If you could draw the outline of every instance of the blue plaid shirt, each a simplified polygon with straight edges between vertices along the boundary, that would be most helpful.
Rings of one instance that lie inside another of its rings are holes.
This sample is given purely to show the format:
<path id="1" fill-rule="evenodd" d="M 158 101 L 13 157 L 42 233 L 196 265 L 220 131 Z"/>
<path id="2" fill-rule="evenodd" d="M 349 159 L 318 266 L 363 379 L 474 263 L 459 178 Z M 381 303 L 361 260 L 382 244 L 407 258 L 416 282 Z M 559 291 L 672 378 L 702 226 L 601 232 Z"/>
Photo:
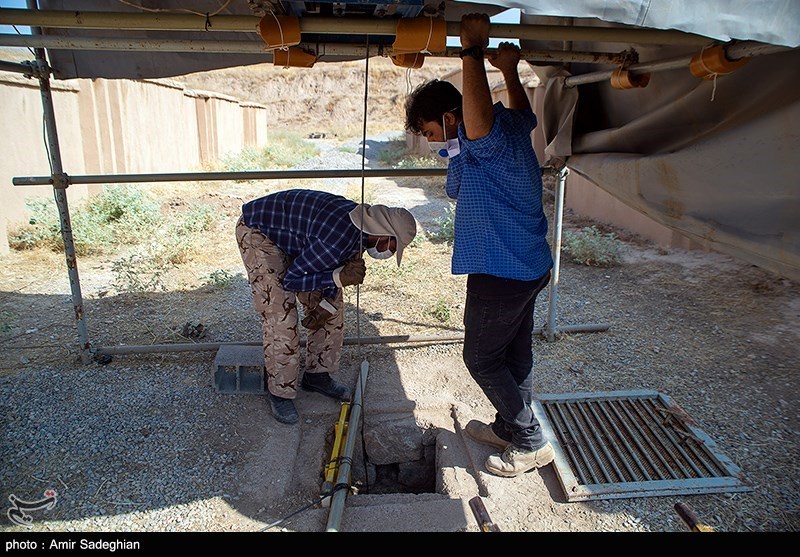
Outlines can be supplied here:
<path id="1" fill-rule="evenodd" d="M 446 192 L 450 198 L 457 199 L 454 224 L 454 245 L 452 263 L 452 274 L 487 274 L 504 278 L 529 281 L 542 277 L 553 265 L 551 253 L 546 237 L 548 226 L 543 210 L 541 169 L 532 146 L 530 134 L 537 124 L 536 115 L 530 110 L 509 110 L 498 102 L 493 107 L 494 123 L 490 133 L 485 137 L 472 141 L 466 139 L 463 124 L 459 126 L 460 153 L 450 159 L 447 175 Z"/>
<path id="2" fill-rule="evenodd" d="M 286 290 L 295 292 L 321 290 L 324 296 L 332 298 L 337 294 L 337 287 L 333 279 L 333 271 L 359 254 L 360 248 L 366 246 L 367 235 L 363 235 L 350 219 L 349 212 L 356 207 L 356 203 L 341 196 L 321 191 L 297 189 L 279 192 L 256 199 L 243 205 L 242 210 L 244 224 L 261 232 L 276 244 L 291 260 L 283 279 L 283 285 Z"/>

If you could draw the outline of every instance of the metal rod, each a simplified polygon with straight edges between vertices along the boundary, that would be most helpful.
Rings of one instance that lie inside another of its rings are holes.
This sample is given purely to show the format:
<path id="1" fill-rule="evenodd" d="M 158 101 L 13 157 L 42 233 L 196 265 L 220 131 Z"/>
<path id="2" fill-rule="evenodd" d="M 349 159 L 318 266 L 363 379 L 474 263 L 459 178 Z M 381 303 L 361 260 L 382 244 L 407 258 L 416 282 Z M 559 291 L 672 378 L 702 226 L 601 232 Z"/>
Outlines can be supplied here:
<path id="1" fill-rule="evenodd" d="M 194 343 L 139 345 L 128 345 L 97 347 L 95 353 L 103 355 L 142 353 L 188 352 L 195 351 L 208 351 L 217 350 L 223 346 L 235 345 L 250 346 L 261 346 L 262 342 L 210 342 L 208 343 Z M 361 337 L 360 342 L 364 344 L 382 344 L 412 342 L 430 342 L 434 341 L 449 342 L 463 340 L 464 334 L 460 333 L 453 335 L 405 335 Z M 359 339 L 353 337 L 348 337 L 343 340 L 343 345 L 356 345 Z M 300 340 L 300 346 L 305 346 L 305 340 Z"/>
<path id="2" fill-rule="evenodd" d="M 583 433 L 581 425 L 577 420 L 569 403 L 563 404 L 556 401 L 555 406 L 558 410 L 567 429 L 571 437 L 571 441 L 575 446 L 582 459 L 586 464 L 585 468 L 592 480 L 592 483 L 601 483 L 595 474 L 594 467 L 591 466 L 590 461 L 579 440 L 587 437 Z M 584 482 L 587 483 L 585 474 L 581 473 L 580 475 Z M 571 419 L 567 419 L 564 408 L 569 415 Z M 589 449 L 594 453 L 593 447 L 589 445 Z M 596 461 L 597 456 L 594 454 Z M 574 424 L 574 427 L 569 424 Z"/>
<path id="3" fill-rule="evenodd" d="M 98 355 L 109 355 L 143 353 L 157 353 L 207 351 L 218 350 L 220 347 L 230 345 L 259 346 L 263 343 L 255 341 L 251 342 L 243 341 L 241 342 L 177 343 L 171 344 L 99 346 L 94 349 L 94 353 Z M 361 337 L 360 342 L 364 344 L 387 344 L 425 342 L 449 342 L 462 341 L 464 337 L 464 332 L 448 335 L 398 335 Z M 583 325 L 565 326 L 560 328 L 560 332 L 604 332 L 611 326 L 607 324 L 585 324 Z M 343 345 L 357 345 L 358 339 L 354 337 L 348 337 L 343 340 Z M 543 328 L 533 328 L 532 335 L 544 335 Z M 301 340 L 299 345 L 304 346 L 306 341 Z"/>
<path id="4" fill-rule="evenodd" d="M 362 170 L 352 169 L 342 170 L 296 170 L 274 171 L 210 172 L 129 174 L 103 175 L 86 175 L 70 176 L 70 184 L 102 184 L 144 182 L 219 181 L 269 180 L 284 179 L 357 178 L 362 177 Z M 373 178 L 378 177 L 446 176 L 447 168 L 395 169 L 367 169 L 363 171 L 364 176 Z M 44 176 L 34 176 L 32 177 L 16 177 L 11 180 L 14 186 L 48 185 L 53 183 L 52 177 Z"/>
<path id="5" fill-rule="evenodd" d="M 20 73 L 30 76 L 34 74 L 35 72 L 34 68 L 29 64 L 10 62 L 6 61 L 0 61 L 0 70 L 4 71 Z"/>
<path id="6" fill-rule="evenodd" d="M 575 406 L 583 419 L 583 423 L 585 423 L 584 431 L 588 431 L 596 441 L 613 470 L 617 476 L 619 482 L 623 477 L 610 453 L 602 436 L 598 433 L 597 429 L 590 419 L 582 405 L 579 404 Z M 595 445 L 590 443 L 589 448 L 596 459 L 596 463 L 603 473 L 605 477 L 604 483 L 615 483 L 614 477 L 603 463 L 602 455 L 595 450 Z M 581 424 L 574 413 L 573 413 L 577 424 Z M 573 412 L 571 405 L 568 409 Z M 587 440 L 589 435 L 584 435 Z"/>
<path id="7" fill-rule="evenodd" d="M 94 37 L 37 36 L 9 34 L 0 34 L 0 46 L 19 47 L 41 47 L 51 49 L 119 51 L 192 52 L 223 53 L 263 54 L 266 62 L 272 62 L 272 51 L 267 49 L 266 43 L 253 41 L 183 40 Z M 628 52 L 612 53 L 594 52 L 560 51 L 521 49 L 520 56 L 522 60 L 565 62 L 577 62 L 621 65 L 627 60 Z M 369 56 L 388 56 L 392 54 L 391 45 L 374 45 L 370 46 L 342 43 L 301 43 L 297 47 L 317 54 L 322 61 L 327 56 L 352 56 L 362 58 L 369 52 Z M 445 52 L 429 55 L 434 57 L 457 58 L 461 48 L 447 48 Z M 487 49 L 488 54 L 497 49 Z"/>
<path id="8" fill-rule="evenodd" d="M 547 340 L 552 343 L 556 337 L 556 315 L 557 285 L 559 280 L 561 245 L 564 202 L 566 177 L 569 173 L 569 169 L 565 166 L 557 173 L 557 178 L 556 199 L 554 211 L 554 233 L 552 250 L 554 263 L 549 289 L 549 305 L 548 320 L 545 327 Z"/>
<path id="9" fill-rule="evenodd" d="M 556 416 L 560 420 L 562 427 L 561 426 L 560 433 L 564 440 L 561 444 L 571 461 L 572 468 L 578 476 L 580 480 L 584 485 L 588 483 L 586 476 L 583 469 L 580 465 L 581 462 L 588 462 L 570 426 L 568 421 L 564 415 L 563 410 L 557 401 L 548 410 L 552 421 L 556 425 Z M 580 454 L 582 459 L 577 458 L 572 446 L 575 446 Z M 590 466 L 588 472 L 592 474 Z M 555 431 L 560 431 L 553 427 Z"/>
<path id="10" fill-rule="evenodd" d="M 607 405 L 617 418 L 618 422 L 622 423 L 623 428 L 627 431 L 629 437 L 637 446 L 640 453 L 644 453 L 641 445 L 631 431 L 627 424 L 622 420 L 620 415 L 613 407 L 610 401 L 601 402 L 600 408 L 608 422 L 613 423 L 614 421 L 606 408 Z M 652 481 L 652 478 L 648 471 L 646 466 L 642 463 L 638 456 L 636 451 L 630 445 L 624 435 L 618 429 L 617 435 L 627 451 L 631 459 L 635 462 L 641 473 L 647 481 Z"/>
<path id="11" fill-rule="evenodd" d="M 478 494 L 469 500 L 469 504 L 481 532 L 499 532 L 500 530 L 498 526 L 494 523 L 485 507 L 483 501 Z"/>
<path id="12" fill-rule="evenodd" d="M 602 411 L 602 401 L 598 402 L 588 401 L 586 406 L 602 432 L 601 441 L 603 448 L 610 460 L 621 481 L 635 481 L 636 475 L 628 461 L 623 454 L 617 447 L 617 443 L 614 442 L 614 427 L 611 432 L 606 426 L 606 424 L 599 414 L 597 408 Z M 625 480 L 625 476 L 621 469 L 616 465 L 615 461 L 620 462 L 628 472 L 628 480 Z M 627 448 L 624 438 L 616 431 L 618 437 Z M 607 446 L 614 454 L 610 454 L 606 449 Z M 605 413 L 604 417 L 609 417 Z M 608 439 L 608 443 L 604 442 Z"/>
<path id="13" fill-rule="evenodd" d="M 659 475 L 660 480 L 668 479 L 662 473 L 662 469 L 665 469 L 673 479 L 680 479 L 673 469 L 663 456 L 660 448 L 656 446 L 647 433 L 640 424 L 647 422 L 637 414 L 635 418 L 631 412 L 635 410 L 635 406 L 632 401 L 619 400 L 615 401 L 627 419 L 637 431 L 641 439 L 648 445 L 649 451 L 644 451 L 645 455 L 651 454 L 656 456 L 662 465 L 660 469 L 648 456 L 648 460 L 654 465 L 654 472 Z"/>
<path id="14" fill-rule="evenodd" d="M 55 202 L 58 210 L 62 237 L 70 285 L 72 303 L 78 331 L 80 358 L 84 364 L 89 363 L 91 358 L 91 347 L 84 315 L 83 303 L 66 190 L 68 184 L 63 168 L 49 77 L 49 72 L 44 49 L 35 49 L 36 63 L 42 102 L 48 152 L 52 174 L 48 182 L 53 185 Z M 28 7 L 36 8 L 36 0 L 27 0 Z M 38 33 L 38 29 L 32 27 L 32 33 Z"/>
<path id="15" fill-rule="evenodd" d="M 645 423 L 651 422 L 659 426 L 662 431 L 658 431 L 652 427 L 650 430 L 655 442 L 659 444 L 663 453 L 669 457 L 683 475 L 684 478 L 692 478 L 692 473 L 684 466 L 684 462 L 689 461 L 682 455 L 676 455 L 672 449 L 675 445 L 674 440 L 670 439 L 668 435 L 665 435 L 664 429 L 659 420 L 646 405 L 647 400 L 642 400 L 640 405 L 632 405 L 633 412 L 637 415 L 638 419 Z M 647 416 L 642 415 L 647 413 Z"/>
<path id="16" fill-rule="evenodd" d="M 151 13 L 30 10 L 0 8 L 0 24 L 13 25 L 35 25 L 50 28 L 115 29 L 232 32 L 256 33 L 261 17 L 238 15 L 219 15 L 208 17 L 204 15 Z M 592 41 L 649 44 L 674 44 L 702 46 L 711 42 L 710 38 L 675 30 L 663 30 L 631 27 L 615 28 L 544 25 L 492 24 L 489 29 L 489 38 L 568 41 Z M 328 17 L 301 17 L 300 22 L 300 33 L 323 34 L 369 35 L 396 35 L 397 19 L 370 18 L 366 19 Z M 447 36 L 460 37 L 460 22 L 447 22 L 446 29 Z"/>
<path id="17" fill-rule="evenodd" d="M 733 61 L 745 57 L 752 57 L 793 50 L 785 46 L 769 45 L 750 41 L 740 42 L 725 46 L 726 56 Z M 656 61 L 633 64 L 624 68 L 634 74 L 688 68 L 694 55 L 688 55 Z M 610 79 L 615 70 L 609 70 L 589 73 L 565 78 L 564 87 L 569 88 L 580 85 L 598 82 Z"/>
<path id="18" fill-rule="evenodd" d="M 692 532 L 713 532 L 713 528 L 712 528 L 700 520 L 693 510 L 684 502 L 679 501 L 674 504 L 675 511 L 684 522 L 688 526 Z"/>
<path id="19" fill-rule="evenodd" d="M 334 493 L 332 497 L 326 532 L 338 532 L 340 526 L 344 505 L 350 484 L 350 471 L 355 443 L 359 428 L 364 396 L 363 390 L 365 386 L 369 367 L 368 361 L 364 360 L 361 365 L 360 375 L 355 388 L 354 397 L 349 420 L 344 449 Z"/>
<path id="20" fill-rule="evenodd" d="M 681 462 L 682 458 L 688 464 L 697 476 L 702 477 L 709 477 L 708 470 L 704 471 L 699 468 L 689 456 L 681 445 L 680 440 L 676 438 L 673 432 L 664 426 L 663 414 L 660 419 L 656 414 L 653 401 L 643 401 L 642 407 L 648 414 L 652 420 L 657 425 L 664 437 L 670 441 L 670 445 L 665 443 L 668 451 L 670 446 L 675 447 L 679 453 L 681 458 L 678 458 L 669 450 L 670 454 L 688 477 L 691 477 Z"/>

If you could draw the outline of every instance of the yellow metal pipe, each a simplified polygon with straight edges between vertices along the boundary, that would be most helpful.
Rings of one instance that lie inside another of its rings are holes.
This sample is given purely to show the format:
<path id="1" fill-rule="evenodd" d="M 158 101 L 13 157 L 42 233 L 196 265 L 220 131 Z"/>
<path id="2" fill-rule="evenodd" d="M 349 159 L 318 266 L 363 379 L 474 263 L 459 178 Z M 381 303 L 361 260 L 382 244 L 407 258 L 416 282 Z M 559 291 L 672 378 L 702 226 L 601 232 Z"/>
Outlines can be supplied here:
<path id="1" fill-rule="evenodd" d="M 0 8 L 0 24 L 35 26 L 46 28 L 69 28 L 147 30 L 256 32 L 261 18 L 257 16 L 219 15 L 207 17 L 202 15 L 122 12 L 86 12 Z M 536 25 L 491 24 L 489 32 L 490 38 L 608 42 L 654 44 L 706 45 L 710 42 L 709 38 L 673 30 L 662 30 L 638 28 L 572 27 L 568 26 Z M 395 35 L 397 20 L 376 18 L 366 19 L 323 17 L 300 17 L 300 29 L 302 33 L 362 35 Z M 460 37 L 460 22 L 448 22 L 447 36 Z"/>

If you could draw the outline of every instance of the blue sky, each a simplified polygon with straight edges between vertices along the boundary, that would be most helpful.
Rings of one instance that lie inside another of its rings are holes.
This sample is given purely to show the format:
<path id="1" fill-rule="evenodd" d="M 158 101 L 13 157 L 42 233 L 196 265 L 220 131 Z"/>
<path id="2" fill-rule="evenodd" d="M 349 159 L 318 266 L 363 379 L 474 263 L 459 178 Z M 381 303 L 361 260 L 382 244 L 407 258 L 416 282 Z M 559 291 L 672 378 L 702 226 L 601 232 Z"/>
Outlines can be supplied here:
<path id="1" fill-rule="evenodd" d="M 0 8 L 27 8 L 26 0 L 0 0 Z M 0 33 L 5 34 L 16 34 L 17 32 L 12 26 L 6 25 L 0 25 Z M 16 26 L 20 33 L 25 34 L 30 34 L 30 28 L 23 26 Z"/>
<path id="2" fill-rule="evenodd" d="M 520 17 L 520 10 L 516 9 L 509 9 L 491 18 L 492 23 L 519 23 Z M 30 27 L 18 26 L 16 31 L 12 26 L 4 25 L 0 25 L 0 33 L 5 34 L 14 34 L 18 32 L 25 34 L 30 34 Z M 0 0 L 0 8 L 27 8 L 26 0 Z M 447 42 L 447 46 L 459 46 L 460 44 L 458 37 L 448 37 Z M 503 39 L 490 39 L 490 47 L 495 47 Z M 511 40 L 511 42 L 520 43 L 516 40 Z"/>

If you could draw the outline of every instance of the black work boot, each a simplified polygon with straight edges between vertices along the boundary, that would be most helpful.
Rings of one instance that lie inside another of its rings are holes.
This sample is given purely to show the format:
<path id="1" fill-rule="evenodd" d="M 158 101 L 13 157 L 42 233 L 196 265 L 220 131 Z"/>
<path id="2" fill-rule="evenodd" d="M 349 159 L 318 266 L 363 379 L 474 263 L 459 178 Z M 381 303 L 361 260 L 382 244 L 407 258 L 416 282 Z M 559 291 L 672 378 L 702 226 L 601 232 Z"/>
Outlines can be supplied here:
<path id="1" fill-rule="evenodd" d="M 291 425 L 297 423 L 299 420 L 299 415 L 295 407 L 293 400 L 284 398 L 268 393 L 268 396 L 273 417 L 278 421 L 282 423 Z"/>
<path id="2" fill-rule="evenodd" d="M 329 397 L 342 401 L 349 401 L 351 397 L 351 392 L 348 387 L 332 379 L 329 373 L 325 372 L 321 373 L 304 373 L 301 383 L 301 387 L 306 390 L 318 392 Z"/>

